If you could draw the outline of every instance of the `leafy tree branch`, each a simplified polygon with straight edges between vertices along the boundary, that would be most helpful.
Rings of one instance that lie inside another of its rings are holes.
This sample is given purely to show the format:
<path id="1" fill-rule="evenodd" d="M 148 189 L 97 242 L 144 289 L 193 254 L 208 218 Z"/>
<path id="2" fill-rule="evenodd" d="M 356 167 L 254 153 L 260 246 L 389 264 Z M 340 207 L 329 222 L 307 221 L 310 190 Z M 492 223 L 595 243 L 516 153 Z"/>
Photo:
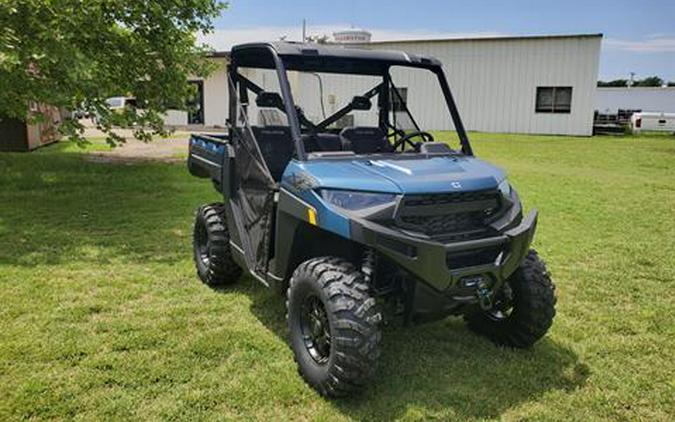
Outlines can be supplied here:
<path id="1" fill-rule="evenodd" d="M 81 109 L 96 117 L 97 125 L 107 134 L 110 143 L 115 144 L 123 140 L 114 133 L 114 127 L 134 128 L 134 136 L 146 141 L 166 133 L 161 116 L 169 108 L 184 104 L 190 93 L 188 77 L 205 77 L 213 68 L 205 58 L 209 51 L 206 46 L 196 44 L 196 33 L 212 31 L 212 21 L 228 4 L 215 0 L 152 0 L 138 1 L 114 0 L 0 0 L 0 115 L 22 119 L 41 119 L 40 113 L 30 113 L 31 104 L 40 103 L 70 110 Z M 119 113 L 112 112 L 104 99 L 114 96 L 134 96 L 139 107 Z M 81 141 L 84 127 L 75 120 L 68 120 L 59 128 L 67 137 Z"/>

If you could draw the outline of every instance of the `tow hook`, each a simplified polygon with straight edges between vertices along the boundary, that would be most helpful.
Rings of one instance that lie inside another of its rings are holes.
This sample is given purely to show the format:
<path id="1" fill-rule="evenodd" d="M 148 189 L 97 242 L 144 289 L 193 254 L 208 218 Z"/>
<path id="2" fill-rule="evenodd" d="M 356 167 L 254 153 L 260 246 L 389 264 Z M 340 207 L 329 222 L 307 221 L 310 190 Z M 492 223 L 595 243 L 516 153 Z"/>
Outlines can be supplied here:
<path id="1" fill-rule="evenodd" d="M 476 295 L 481 309 L 486 311 L 491 309 L 493 306 L 492 297 L 492 293 L 485 283 L 481 283 L 478 287 L 476 291 Z"/>

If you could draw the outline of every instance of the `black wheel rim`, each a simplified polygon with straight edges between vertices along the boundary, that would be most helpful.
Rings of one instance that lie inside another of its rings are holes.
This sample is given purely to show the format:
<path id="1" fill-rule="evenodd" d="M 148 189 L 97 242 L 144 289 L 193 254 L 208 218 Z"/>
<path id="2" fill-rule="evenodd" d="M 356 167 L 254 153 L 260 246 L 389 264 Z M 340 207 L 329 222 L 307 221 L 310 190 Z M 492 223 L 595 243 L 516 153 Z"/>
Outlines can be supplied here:
<path id="1" fill-rule="evenodd" d="M 492 309 L 485 312 L 486 316 L 490 319 L 494 321 L 502 321 L 508 319 L 510 315 L 511 311 L 509 308 L 509 310 L 503 311 L 499 309 Z"/>
<path id="2" fill-rule="evenodd" d="M 505 297 L 502 293 L 497 299 L 497 300 L 494 304 L 493 308 L 483 312 L 490 319 L 497 322 L 507 320 L 511 315 L 514 311 L 514 302 L 512 297 Z"/>
<path id="3" fill-rule="evenodd" d="M 316 295 L 310 295 L 304 299 L 301 315 L 301 327 L 303 342 L 307 351 L 315 362 L 319 364 L 323 364 L 327 363 L 330 356 L 331 343 L 332 339 L 326 310 L 321 300 Z"/>
<path id="4" fill-rule="evenodd" d="M 198 258 L 205 267 L 209 265 L 210 256 L 209 252 L 208 235 L 206 228 L 204 224 L 198 224 L 196 228 L 195 235 L 195 245 L 196 253 Z"/>

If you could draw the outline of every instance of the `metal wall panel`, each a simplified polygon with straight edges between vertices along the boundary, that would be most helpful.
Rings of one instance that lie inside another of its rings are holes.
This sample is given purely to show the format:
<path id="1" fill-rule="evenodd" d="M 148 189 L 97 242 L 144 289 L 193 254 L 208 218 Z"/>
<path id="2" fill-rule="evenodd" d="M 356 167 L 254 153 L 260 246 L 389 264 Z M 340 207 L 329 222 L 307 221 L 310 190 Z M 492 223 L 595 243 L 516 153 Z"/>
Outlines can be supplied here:
<path id="1" fill-rule="evenodd" d="M 647 112 L 660 112 L 675 113 L 675 87 L 669 87 L 665 88 L 657 87 L 640 87 L 626 88 L 598 87 L 596 93 L 596 109 L 602 112 L 611 112 L 615 113 L 619 109 L 638 109 Z"/>
<path id="2" fill-rule="evenodd" d="M 471 131 L 579 135 L 591 135 L 601 38 L 600 36 L 573 36 L 569 37 L 485 39 L 372 43 L 367 48 L 401 50 L 414 54 L 432 55 L 442 61 L 466 127 Z M 535 96 L 537 86 L 573 86 L 571 114 L 535 113 Z M 425 121 L 437 124 L 444 120 L 439 114 L 445 111 L 428 109 L 427 113 L 437 114 L 424 117 Z M 430 90 L 419 96 L 423 99 L 434 94 Z M 426 84 L 418 88 L 432 90 L 436 88 Z M 443 127 L 426 127 L 430 129 L 452 129 L 447 125 Z"/>
<path id="3" fill-rule="evenodd" d="M 224 58 L 212 58 L 218 68 L 204 81 L 204 89 L 203 93 L 204 97 L 204 122 L 205 126 L 212 126 L 225 127 L 229 111 L 229 92 L 227 72 L 227 66 L 228 60 Z"/>

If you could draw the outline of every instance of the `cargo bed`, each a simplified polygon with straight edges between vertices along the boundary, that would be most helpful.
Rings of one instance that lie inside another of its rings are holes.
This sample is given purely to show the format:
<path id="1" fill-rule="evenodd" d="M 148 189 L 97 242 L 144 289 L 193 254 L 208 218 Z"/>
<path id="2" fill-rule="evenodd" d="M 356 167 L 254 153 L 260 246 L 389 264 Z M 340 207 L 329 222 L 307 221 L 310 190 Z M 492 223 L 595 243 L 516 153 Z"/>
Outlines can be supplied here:
<path id="1" fill-rule="evenodd" d="M 226 157 L 230 157 L 229 148 L 229 134 L 224 134 L 210 135 L 204 134 L 191 134 L 189 145 L 188 168 L 191 174 L 197 177 L 204 178 L 210 178 L 217 184 L 222 184 L 223 178 L 223 169 Z"/>

